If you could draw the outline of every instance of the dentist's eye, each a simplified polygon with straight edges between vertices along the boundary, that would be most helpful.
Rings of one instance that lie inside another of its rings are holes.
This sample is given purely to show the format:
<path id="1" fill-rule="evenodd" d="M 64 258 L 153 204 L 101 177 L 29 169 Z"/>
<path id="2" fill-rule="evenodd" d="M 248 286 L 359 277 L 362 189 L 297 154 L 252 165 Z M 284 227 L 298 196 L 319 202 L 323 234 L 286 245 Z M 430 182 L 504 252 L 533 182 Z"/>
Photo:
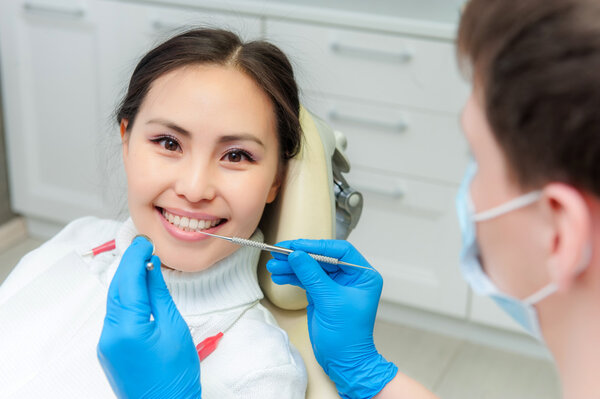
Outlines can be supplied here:
<path id="1" fill-rule="evenodd" d="M 174 138 L 170 136 L 162 136 L 164 137 L 160 137 L 150 140 L 154 143 L 158 144 L 166 150 L 169 151 L 180 151 L 181 149 L 179 142 Z"/>
<path id="2" fill-rule="evenodd" d="M 249 162 L 254 162 L 254 158 L 247 152 L 243 150 L 239 150 L 235 149 L 236 150 L 231 150 L 224 155 L 223 159 L 229 162 L 236 163 L 237 163 L 241 162 L 245 160 Z"/>

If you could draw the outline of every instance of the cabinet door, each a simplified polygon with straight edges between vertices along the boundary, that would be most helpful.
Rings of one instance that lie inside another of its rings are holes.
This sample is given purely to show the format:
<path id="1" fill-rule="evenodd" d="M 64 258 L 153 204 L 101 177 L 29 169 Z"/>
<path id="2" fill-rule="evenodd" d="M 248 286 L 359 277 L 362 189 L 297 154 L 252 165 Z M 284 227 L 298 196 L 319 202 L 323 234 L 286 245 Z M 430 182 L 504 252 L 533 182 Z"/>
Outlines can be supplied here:
<path id="1" fill-rule="evenodd" d="M 85 214 L 102 214 L 103 206 L 96 161 L 100 122 L 98 95 L 97 45 L 98 23 L 92 2 L 80 0 L 49 1 L 28 0 L 24 1 L 9 1 L 0 3 L 0 41 L 3 95 L 5 113 L 7 148 L 11 186 L 12 203 L 15 211 L 49 220 L 64 222 Z"/>
<path id="2" fill-rule="evenodd" d="M 305 92 L 305 98 L 311 99 L 305 103 L 307 108 L 326 121 L 330 126 L 344 133 L 348 142 L 346 153 L 353 166 L 366 168 L 383 173 L 396 173 L 421 179 L 458 185 L 468 162 L 468 147 L 459 125 L 458 116 L 451 114 L 439 113 L 412 108 L 377 104 L 371 102 L 357 101 Z"/>
<path id="3" fill-rule="evenodd" d="M 464 103 L 468 92 L 468 87 L 461 78 L 457 68 L 454 45 L 448 41 L 416 38 L 391 34 L 386 34 L 285 21 L 267 20 L 264 30 L 267 38 L 280 46 L 294 60 L 299 82 L 302 89 L 352 99 L 367 100 L 377 103 L 385 103 L 456 114 Z"/>
<path id="4" fill-rule="evenodd" d="M 382 274 L 385 283 L 382 298 L 386 300 L 461 318 L 466 317 L 468 287 L 459 274 L 458 260 L 460 244 L 460 236 L 455 214 L 453 198 L 457 188 L 452 185 L 443 185 L 397 175 L 377 173 L 354 166 L 348 177 L 350 183 L 363 192 L 365 204 L 361 220 L 349 239 Z"/>

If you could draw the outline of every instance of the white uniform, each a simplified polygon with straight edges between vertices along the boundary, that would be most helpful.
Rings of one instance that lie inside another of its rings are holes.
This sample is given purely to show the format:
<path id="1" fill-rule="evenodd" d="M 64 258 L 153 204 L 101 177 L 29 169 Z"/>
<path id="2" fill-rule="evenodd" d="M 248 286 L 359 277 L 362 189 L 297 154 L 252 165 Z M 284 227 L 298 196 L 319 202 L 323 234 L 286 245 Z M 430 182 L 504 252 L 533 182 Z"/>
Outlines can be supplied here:
<path id="1" fill-rule="evenodd" d="M 124 252 L 137 232 L 131 220 L 122 223 L 87 217 L 73 222 L 51 240 L 25 256 L 0 288 L 0 398 L 110 398 L 114 395 L 97 359 L 96 350 L 105 315 L 107 288 Z M 307 380 L 305 368 L 300 356 L 288 340 L 287 334 L 277 326 L 273 316 L 259 303 L 248 310 L 224 335 L 215 351 L 201 363 L 202 398 L 304 398 Z M 165 280 L 177 306 L 190 328 L 195 344 L 229 326 L 241 313 L 262 296 L 257 280 L 256 269 L 259 251 L 253 248 L 242 248 L 203 272 L 185 273 L 163 269 Z M 80 254 L 116 237 L 116 250 L 87 259 Z M 263 239 L 258 230 L 252 239 Z"/>

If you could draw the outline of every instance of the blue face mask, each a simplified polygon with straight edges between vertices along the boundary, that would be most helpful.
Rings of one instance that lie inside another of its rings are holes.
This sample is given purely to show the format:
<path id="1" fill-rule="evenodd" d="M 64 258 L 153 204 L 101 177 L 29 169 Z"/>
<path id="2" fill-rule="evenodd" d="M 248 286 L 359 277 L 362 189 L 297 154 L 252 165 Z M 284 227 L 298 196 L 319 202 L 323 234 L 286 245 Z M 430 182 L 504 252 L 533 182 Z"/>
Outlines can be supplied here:
<path id="1" fill-rule="evenodd" d="M 541 196 L 541 191 L 534 191 L 519 197 L 487 211 L 476 214 L 470 195 L 470 188 L 471 182 L 477 170 L 477 165 L 473 160 L 468 167 L 463 181 L 459 189 L 456 200 L 458 218 L 462 234 L 462 248 L 460 256 L 461 270 L 463 277 L 469 284 L 475 293 L 491 297 L 499 306 L 532 335 L 538 339 L 542 340 L 538 317 L 534 305 L 557 290 L 557 286 L 553 282 L 523 300 L 516 299 L 501 292 L 488 277 L 483 270 L 480 260 L 480 251 L 477 243 L 475 223 L 492 219 L 529 205 L 539 200 Z"/>

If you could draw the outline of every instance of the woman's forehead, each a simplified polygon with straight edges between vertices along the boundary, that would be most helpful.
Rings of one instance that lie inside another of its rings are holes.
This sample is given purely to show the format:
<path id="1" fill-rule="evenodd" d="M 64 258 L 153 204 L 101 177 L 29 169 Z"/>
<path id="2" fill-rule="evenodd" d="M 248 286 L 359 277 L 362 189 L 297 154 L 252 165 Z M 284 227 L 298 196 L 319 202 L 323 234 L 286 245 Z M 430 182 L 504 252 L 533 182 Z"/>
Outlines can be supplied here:
<path id="1" fill-rule="evenodd" d="M 176 69 L 163 75 L 154 81 L 140 109 L 140 117 L 147 120 L 158 117 L 165 119 L 173 119 L 180 124 L 202 128 L 225 129 L 250 131 L 266 135 L 276 130 L 275 115 L 271 100 L 263 90 L 247 75 L 232 67 L 213 65 L 195 65 Z"/>

